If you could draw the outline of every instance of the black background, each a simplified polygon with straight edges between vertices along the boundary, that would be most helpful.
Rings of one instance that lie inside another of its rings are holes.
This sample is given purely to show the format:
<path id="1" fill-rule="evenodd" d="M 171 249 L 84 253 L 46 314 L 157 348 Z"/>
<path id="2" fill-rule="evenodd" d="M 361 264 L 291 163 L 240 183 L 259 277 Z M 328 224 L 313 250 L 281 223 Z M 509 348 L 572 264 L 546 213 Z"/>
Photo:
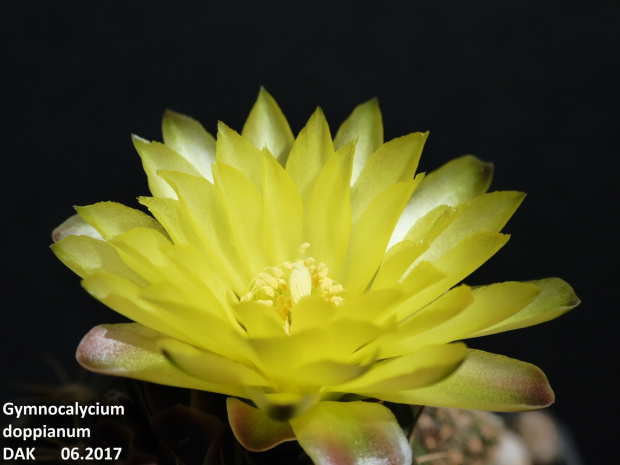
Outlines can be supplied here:
<path id="1" fill-rule="evenodd" d="M 40 356 L 43 352 L 56 358 L 73 376 L 78 371 L 72 353 L 84 333 L 98 323 L 120 321 L 120 317 L 84 293 L 77 278 L 49 252 L 50 230 L 74 212 L 70 207 L 109 199 L 137 207 L 136 196 L 147 194 L 147 183 L 129 137 L 131 133 L 160 141 L 160 119 L 166 107 L 193 116 L 214 134 L 218 118 L 239 131 L 262 84 L 276 98 L 296 134 L 317 105 L 324 109 L 333 132 L 356 104 L 379 96 L 387 140 L 414 131 L 431 130 L 420 167 L 424 172 L 466 152 L 495 163 L 496 175 L 491 189 L 518 189 L 530 195 L 505 230 L 513 235 L 507 246 L 466 282 L 473 284 L 561 276 L 573 285 L 584 304 L 558 320 L 533 328 L 471 341 L 471 345 L 533 362 L 545 370 L 558 398 L 552 410 L 572 431 L 587 463 L 611 463 L 617 455 L 618 405 L 616 374 L 618 370 L 617 295 L 618 127 L 620 112 L 620 7 L 615 1 L 533 1 L 287 2 L 208 2 L 114 1 L 109 2 L 0 0 L 0 94 L 2 281 L 0 328 L 3 402 L 20 392 L 11 385 L 16 381 L 55 383 L 57 377 Z"/>

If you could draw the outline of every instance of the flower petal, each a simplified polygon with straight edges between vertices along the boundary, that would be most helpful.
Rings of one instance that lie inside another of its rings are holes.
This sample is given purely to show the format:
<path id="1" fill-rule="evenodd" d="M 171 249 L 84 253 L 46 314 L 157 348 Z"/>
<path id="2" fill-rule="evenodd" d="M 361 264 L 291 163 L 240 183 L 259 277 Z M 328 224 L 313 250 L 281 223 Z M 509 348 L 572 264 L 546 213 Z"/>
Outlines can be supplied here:
<path id="1" fill-rule="evenodd" d="M 482 231 L 470 235 L 461 241 L 453 248 L 432 264 L 433 268 L 444 275 L 439 274 L 427 285 L 418 291 L 418 274 L 413 273 L 422 265 L 428 267 L 424 261 L 420 262 L 404 279 L 402 283 L 405 291 L 416 290 L 411 298 L 402 305 L 401 310 L 398 314 L 400 320 L 411 313 L 410 308 L 421 308 L 431 302 L 470 274 L 498 251 L 510 239 L 507 235 Z"/>
<path id="2" fill-rule="evenodd" d="M 530 326 L 542 323 L 553 319 L 576 307 L 581 302 L 569 284 L 558 278 L 548 278 L 529 282 L 542 290 L 532 302 L 517 313 L 501 322 L 481 331 L 480 331 L 470 337 L 474 337 L 498 333 Z"/>
<path id="3" fill-rule="evenodd" d="M 148 302 L 141 298 L 143 289 L 129 280 L 122 277 L 104 272 L 98 272 L 84 278 L 82 284 L 87 292 L 110 308 L 132 320 L 154 330 L 183 340 L 187 339 L 187 335 L 176 327 L 165 314 Z"/>
<path id="4" fill-rule="evenodd" d="M 170 363 L 159 350 L 158 343 L 167 336 L 141 325 L 133 323 L 112 325 L 101 325 L 94 328 L 85 336 L 78 347 L 76 355 L 78 362 L 85 368 L 91 371 L 104 374 L 127 377 L 166 385 L 217 392 L 232 395 L 243 395 L 243 390 L 233 386 L 225 386 L 219 383 L 209 383 L 190 376 L 179 370 Z"/>
<path id="5" fill-rule="evenodd" d="M 509 191 L 502 191 L 485 194 L 477 197 L 459 214 L 452 218 L 450 222 L 432 242 L 429 247 L 418 259 L 420 261 L 424 260 L 432 263 L 449 250 L 453 248 L 463 239 L 473 233 L 484 231 L 496 233 L 500 231 L 514 213 L 525 197 L 524 193 Z"/>
<path id="6" fill-rule="evenodd" d="M 262 150 L 265 145 L 275 157 L 280 164 L 284 166 L 295 139 L 288 122 L 286 118 L 274 99 L 264 88 L 261 88 L 256 102 L 251 110 L 247 120 L 244 125 L 241 135 L 250 142 L 257 148 Z"/>
<path id="7" fill-rule="evenodd" d="M 445 343 L 470 337 L 482 328 L 486 328 L 513 315 L 533 301 L 540 292 L 540 288 L 534 284 L 514 282 L 505 282 L 476 288 L 473 292 L 474 300 L 460 312 L 446 321 L 420 334 L 416 338 L 418 344 Z"/>
<path id="8" fill-rule="evenodd" d="M 176 198 L 175 193 L 165 181 L 157 175 L 158 170 L 170 170 L 182 172 L 196 176 L 200 176 L 201 172 L 188 161 L 168 146 L 157 142 L 151 142 L 134 135 L 133 138 L 134 145 L 142 160 L 143 166 L 148 178 L 148 182 L 151 193 L 157 197 L 172 198 Z"/>
<path id="9" fill-rule="evenodd" d="M 265 249 L 262 200 L 252 181 L 240 171 L 226 164 L 218 162 L 212 167 L 217 191 L 229 221 L 232 226 L 230 230 L 232 242 L 238 254 L 247 276 L 255 276 L 269 265 Z"/>
<path id="10" fill-rule="evenodd" d="M 365 290 L 381 264 L 392 229 L 396 223 L 401 212 L 417 184 L 415 181 L 396 183 L 380 193 L 370 202 L 353 228 L 346 264 L 340 279 L 345 289 L 353 295 L 361 294 Z"/>
<path id="11" fill-rule="evenodd" d="M 254 302 L 242 302 L 232 308 L 238 322 L 246 329 L 249 338 L 268 338 L 272 337 L 285 336 L 284 323 L 281 317 L 273 308 Z"/>
<path id="12" fill-rule="evenodd" d="M 338 130 L 334 139 L 334 146 L 336 151 L 352 140 L 356 140 L 355 151 L 351 181 L 352 186 L 359 176 L 368 159 L 383 143 L 383 126 L 381 113 L 377 99 L 374 98 L 356 107 L 348 118 L 343 123 Z"/>
<path id="13" fill-rule="evenodd" d="M 273 264 L 278 264 L 296 257 L 299 253 L 299 248 L 302 243 L 302 236 L 304 220 L 303 203 L 300 195 L 292 179 L 280 164 L 271 156 L 263 156 L 262 161 L 262 186 L 263 196 L 264 234 L 268 256 Z"/>
<path id="14" fill-rule="evenodd" d="M 55 243 L 70 235 L 82 235 L 89 236 L 95 239 L 103 239 L 100 233 L 83 219 L 79 214 L 74 214 L 53 230 L 52 234 L 52 238 Z"/>
<path id="15" fill-rule="evenodd" d="M 333 388 L 341 391 L 362 394 L 369 393 L 402 391 L 426 386 L 437 382 L 447 377 L 459 366 L 467 354 L 467 349 L 464 343 L 454 343 L 456 344 L 433 345 L 426 346 L 412 353 L 376 363 L 370 370 L 360 377 L 348 383 Z"/>
<path id="16" fill-rule="evenodd" d="M 232 288 L 239 294 L 246 292 L 248 279 L 245 274 L 236 250 L 230 240 L 231 230 L 228 218 L 220 202 L 215 186 L 204 179 L 178 172 L 166 171 L 160 173 L 173 189 L 178 196 L 180 204 L 179 214 L 184 227 L 193 230 L 195 235 L 201 243 L 200 249 L 205 250 L 207 255 Z"/>
<path id="17" fill-rule="evenodd" d="M 163 138 L 165 145 L 169 146 L 193 166 L 199 172 L 201 176 L 212 182 L 211 164 L 215 161 L 216 145 L 215 140 L 211 134 L 205 130 L 201 123 L 187 116 L 168 110 L 164 114 L 162 125 Z"/>
<path id="18" fill-rule="evenodd" d="M 232 167 L 241 172 L 252 181 L 258 192 L 262 193 L 261 172 L 261 159 L 265 154 L 236 132 L 221 122 L 218 122 L 218 129 L 216 147 L 216 160 L 221 164 L 225 164 Z"/>
<path id="19" fill-rule="evenodd" d="M 390 241 L 390 247 L 401 240 L 412 225 L 425 214 L 440 205 L 454 206 L 471 199 L 487 191 L 490 184 L 493 172 L 493 165 L 482 161 L 471 155 L 467 155 L 450 161 L 438 169 L 427 175 L 406 206 Z"/>
<path id="20" fill-rule="evenodd" d="M 138 197 L 140 203 L 148 208 L 151 213 L 164 228 L 172 240 L 176 244 L 190 244 L 194 246 L 199 246 L 198 240 L 195 232 L 188 218 L 185 216 L 180 203 L 177 199 L 157 197 Z"/>
<path id="21" fill-rule="evenodd" d="M 449 377 L 433 385 L 408 391 L 377 393 L 371 394 L 386 401 L 421 405 L 462 408 L 508 412 L 523 411 L 546 407 L 554 402 L 554 394 L 543 372 L 536 366 L 503 356 L 471 349 L 462 365 Z"/>
<path id="22" fill-rule="evenodd" d="M 380 348 L 381 358 L 395 357 L 411 353 L 421 346 L 424 342 L 419 343 L 419 335 L 436 327 L 440 327 L 444 323 L 452 319 L 470 305 L 474 300 L 473 290 L 467 285 L 461 285 L 446 292 L 422 309 L 415 307 L 410 308 L 414 313 L 408 316 L 399 326 L 395 333 L 385 335 L 372 342 L 369 346 Z"/>
<path id="23" fill-rule="evenodd" d="M 400 327 L 398 333 L 380 342 L 383 356 L 392 356 L 410 353 L 427 344 L 443 344 L 462 339 L 474 337 L 479 329 L 489 327 L 515 314 L 528 305 L 540 293 L 540 288 L 532 284 L 513 282 L 505 282 L 477 288 L 473 291 L 467 286 L 463 285 L 452 289 L 407 319 Z"/>
<path id="24" fill-rule="evenodd" d="M 115 202 L 101 202 L 92 205 L 81 207 L 76 207 L 76 210 L 83 219 L 92 226 L 106 239 L 110 239 L 126 232 L 134 228 L 148 228 L 157 231 L 167 237 L 167 233 L 158 221 L 146 214 L 140 211 Z"/>
<path id="25" fill-rule="evenodd" d="M 173 330 L 181 336 L 174 336 L 180 340 L 239 362 L 251 365 L 254 355 L 248 343 L 246 334 L 236 321 L 231 322 L 227 314 L 231 310 L 226 308 L 222 309 L 208 303 L 198 306 L 189 304 L 179 289 L 169 283 L 162 283 L 149 287 L 139 294 L 139 298 L 157 312 L 157 313 L 168 325 L 164 333 L 173 335 Z"/>
<path id="26" fill-rule="evenodd" d="M 413 180 L 428 132 L 426 133 L 414 133 L 394 139 L 382 145 L 370 156 L 359 177 L 351 189 L 351 199 L 353 218 L 354 222 L 359 218 L 366 207 L 379 193 L 391 186 L 400 182 L 408 182 Z"/>
<path id="27" fill-rule="evenodd" d="M 149 283 L 132 269 L 123 262 L 118 253 L 113 246 L 104 241 L 95 239 L 89 236 L 85 236 L 71 235 L 52 245 L 51 249 L 64 264 L 81 277 L 84 278 L 98 272 L 102 271 L 126 278 L 141 288 L 145 286 Z"/>
<path id="28" fill-rule="evenodd" d="M 319 327 L 323 327 L 334 317 L 336 312 L 335 308 L 320 295 L 311 295 L 300 300 L 296 305 L 292 306 L 290 317 L 291 322 L 290 333 L 296 334 L 308 329 Z"/>
<path id="29" fill-rule="evenodd" d="M 331 360 L 322 360 L 301 366 L 295 376 L 296 383 L 303 387 L 310 386 L 315 389 L 321 387 L 323 392 L 327 392 L 324 387 L 343 384 L 357 378 L 367 372 L 375 361 L 374 357 L 369 357 L 362 363 L 354 363 L 356 364 L 338 362 Z"/>
<path id="30" fill-rule="evenodd" d="M 300 444 L 316 465 L 410 465 L 412 460 L 411 448 L 394 415 L 383 405 L 365 402 L 350 402 L 346 403 L 325 401 L 315 404 L 304 414 L 289 420 Z"/>
<path id="31" fill-rule="evenodd" d="M 207 382 L 236 386 L 265 386 L 269 384 L 266 379 L 257 372 L 239 363 L 211 352 L 199 349 L 193 346 L 171 338 L 159 340 L 159 346 L 168 360 L 175 366 L 185 373 Z"/>
<path id="32" fill-rule="evenodd" d="M 229 422 L 235 436 L 242 446 L 251 451 L 260 452 L 268 450 L 284 442 L 288 441 L 295 440 L 295 435 L 288 421 L 281 421 L 275 420 L 269 416 L 262 410 L 251 406 L 235 398 L 229 397 L 227 400 L 227 407 Z"/>
<path id="33" fill-rule="evenodd" d="M 295 141 L 286 164 L 286 170 L 294 181 L 306 205 L 311 193 L 315 182 L 327 161 L 334 155 L 334 148 L 327 122 L 321 109 L 318 107 L 306 125 L 300 132 Z"/>
<path id="34" fill-rule="evenodd" d="M 379 270 L 373 282 L 372 287 L 372 291 L 397 287 L 404 274 L 415 260 L 428 248 L 429 244 L 424 241 L 413 242 L 406 240 L 398 243 L 387 252 L 384 257 Z"/>
<path id="35" fill-rule="evenodd" d="M 315 183 L 310 197 L 306 205 L 305 224 L 304 236 L 312 248 L 309 253 L 319 261 L 326 263 L 332 276 L 337 276 L 341 269 L 346 258 L 351 229 L 350 176 L 353 157 L 353 144 L 347 144 L 329 159 L 320 173 Z"/>

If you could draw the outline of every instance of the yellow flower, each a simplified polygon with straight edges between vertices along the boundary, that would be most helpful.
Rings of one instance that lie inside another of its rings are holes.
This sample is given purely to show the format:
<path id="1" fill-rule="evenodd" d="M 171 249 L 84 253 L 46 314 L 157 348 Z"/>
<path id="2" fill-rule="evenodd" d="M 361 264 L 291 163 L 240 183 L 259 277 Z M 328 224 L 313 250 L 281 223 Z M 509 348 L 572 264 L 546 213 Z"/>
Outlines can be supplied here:
<path id="1" fill-rule="evenodd" d="M 487 193 L 492 167 L 471 156 L 460 157 L 426 176 L 414 173 L 428 133 L 414 133 L 383 143 L 382 118 L 376 99 L 358 106 L 333 138 L 320 108 L 295 139 L 281 109 L 267 92 L 262 89 L 240 135 L 220 122 L 216 140 L 195 120 L 169 111 L 164 115 L 162 144 L 133 137 L 147 175 L 152 196 L 138 199 L 154 216 L 110 201 L 76 209 L 78 213 L 55 230 L 53 252 L 83 279 L 83 287 L 97 299 L 137 323 L 97 326 L 84 338 L 76 353 L 80 364 L 93 371 L 165 384 L 227 394 L 230 421 L 237 438 L 251 450 L 265 450 L 285 440 L 297 439 L 316 463 L 384 463 L 380 457 L 390 457 L 390 463 L 410 463 L 411 450 L 391 411 L 369 398 L 401 403 L 509 411 L 540 408 L 553 402 L 553 393 L 543 373 L 531 364 L 468 348 L 460 340 L 528 326 L 555 318 L 579 303 L 570 286 L 558 278 L 527 282 L 507 282 L 473 288 L 459 283 L 506 244 L 508 236 L 500 232 L 525 195 L 511 191 Z"/>

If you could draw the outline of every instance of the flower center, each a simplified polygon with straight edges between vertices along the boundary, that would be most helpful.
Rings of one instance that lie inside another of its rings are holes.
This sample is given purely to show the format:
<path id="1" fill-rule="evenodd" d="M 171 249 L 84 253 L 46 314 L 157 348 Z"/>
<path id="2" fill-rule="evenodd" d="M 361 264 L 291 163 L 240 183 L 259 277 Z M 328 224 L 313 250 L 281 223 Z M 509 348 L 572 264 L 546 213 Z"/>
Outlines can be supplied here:
<path id="1" fill-rule="evenodd" d="M 329 268 L 323 263 L 317 263 L 313 257 L 299 258 L 294 261 L 286 261 L 280 265 L 267 268 L 253 279 L 250 285 L 250 291 L 240 298 L 242 302 L 253 301 L 272 308 L 278 313 L 287 327 L 290 322 L 290 312 L 293 306 L 303 298 L 310 295 L 319 295 L 335 307 L 341 307 L 344 301 L 341 296 L 343 289 L 341 285 L 329 277 Z M 301 256 L 311 245 L 307 243 L 303 243 L 299 250 Z"/>

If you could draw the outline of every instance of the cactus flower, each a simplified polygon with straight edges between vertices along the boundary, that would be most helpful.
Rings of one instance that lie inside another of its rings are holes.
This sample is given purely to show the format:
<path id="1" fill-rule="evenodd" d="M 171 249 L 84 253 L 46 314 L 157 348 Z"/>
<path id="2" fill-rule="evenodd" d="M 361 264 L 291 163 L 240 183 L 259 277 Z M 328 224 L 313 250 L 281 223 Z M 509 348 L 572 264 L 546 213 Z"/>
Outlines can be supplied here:
<path id="1" fill-rule="evenodd" d="M 553 393 L 543 372 L 531 364 L 466 347 L 462 340 L 537 324 L 557 317 L 579 303 L 570 286 L 558 278 L 471 287 L 460 283 L 508 242 L 501 230 L 525 197 L 518 191 L 487 192 L 492 174 L 492 166 L 471 156 L 459 157 L 427 175 L 415 173 L 428 133 L 413 133 L 384 143 L 381 114 L 376 99 L 357 106 L 333 138 L 322 111 L 318 108 L 296 138 L 277 103 L 262 89 L 240 134 L 220 122 L 215 139 L 195 120 L 168 110 L 163 119 L 163 143 L 132 138 L 147 175 L 151 196 L 138 198 L 148 213 L 109 201 L 82 207 L 54 231 L 53 253 L 82 279 L 83 287 L 98 300 L 134 322 L 94 327 L 83 339 L 77 350 L 78 362 L 91 371 L 163 384 L 226 394 L 230 424 L 238 440 L 249 450 L 262 451 L 288 440 L 296 440 L 317 464 L 411 464 L 411 449 L 392 412 L 379 401 L 500 411 L 536 410 L 553 402 Z"/>

